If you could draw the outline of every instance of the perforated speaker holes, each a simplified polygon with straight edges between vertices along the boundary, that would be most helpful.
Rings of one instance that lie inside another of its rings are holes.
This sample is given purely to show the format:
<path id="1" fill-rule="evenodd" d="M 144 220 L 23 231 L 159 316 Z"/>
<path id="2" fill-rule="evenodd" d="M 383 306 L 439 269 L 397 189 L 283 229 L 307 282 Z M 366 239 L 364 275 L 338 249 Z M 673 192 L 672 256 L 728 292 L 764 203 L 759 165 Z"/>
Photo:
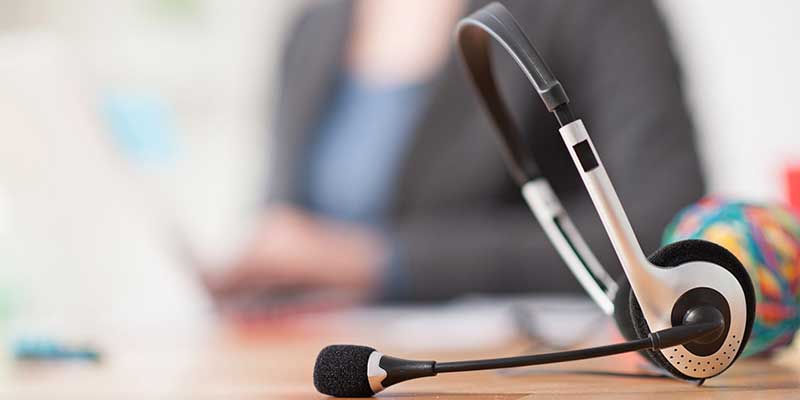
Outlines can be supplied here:
<path id="1" fill-rule="evenodd" d="M 712 376 L 724 370 L 732 361 L 741 342 L 736 335 L 734 335 L 726 341 L 717 353 L 707 356 L 699 356 L 690 352 L 685 348 L 681 346 L 672 348 L 665 351 L 669 362 L 679 370 L 693 377 L 703 378 Z"/>

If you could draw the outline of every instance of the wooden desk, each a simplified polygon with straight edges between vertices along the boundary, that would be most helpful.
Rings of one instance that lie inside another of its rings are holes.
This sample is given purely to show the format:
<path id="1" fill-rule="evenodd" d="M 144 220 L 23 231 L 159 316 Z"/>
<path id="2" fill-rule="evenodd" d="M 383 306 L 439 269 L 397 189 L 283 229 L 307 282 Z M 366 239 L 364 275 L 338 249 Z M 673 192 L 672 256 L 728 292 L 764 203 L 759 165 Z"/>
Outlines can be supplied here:
<path id="1" fill-rule="evenodd" d="M 4 357 L 0 369 L 0 399 L 48 398 L 69 399 L 318 399 L 325 398 L 314 390 L 311 375 L 317 351 L 327 343 L 371 343 L 386 353 L 400 356 L 448 359 L 516 354 L 523 350 L 522 344 L 509 344 L 501 348 L 436 354 L 396 353 L 390 343 L 375 343 L 366 327 L 305 323 L 298 326 L 268 326 L 245 332 L 214 328 L 183 331 L 165 327 L 157 333 L 114 333 L 103 343 L 106 359 L 99 365 L 65 363 L 37 364 L 15 363 Z M 617 399 L 692 399 L 719 398 L 732 399 L 771 398 L 779 399 L 800 398 L 800 352 L 795 348 L 770 361 L 756 360 L 741 361 L 725 374 L 698 387 L 668 379 L 600 375 L 578 371 L 618 370 L 625 365 L 638 362 L 635 356 L 620 356 L 524 370 L 508 370 L 503 374 L 491 371 L 448 375 L 408 382 L 392 387 L 379 395 L 386 399 L 534 399 L 551 397 Z"/>

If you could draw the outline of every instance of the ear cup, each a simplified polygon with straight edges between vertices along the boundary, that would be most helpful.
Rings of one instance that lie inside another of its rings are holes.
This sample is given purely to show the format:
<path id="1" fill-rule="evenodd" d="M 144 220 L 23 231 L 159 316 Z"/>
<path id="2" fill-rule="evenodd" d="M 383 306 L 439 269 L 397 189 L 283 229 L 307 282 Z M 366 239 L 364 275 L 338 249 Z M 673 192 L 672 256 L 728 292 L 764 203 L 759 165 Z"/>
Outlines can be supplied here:
<path id="1" fill-rule="evenodd" d="M 746 324 L 742 346 L 745 346 L 752 329 L 755 313 L 755 295 L 751 280 L 746 270 L 735 256 L 724 248 L 713 243 L 701 240 L 685 240 L 670 244 L 658 250 L 649 257 L 650 263 L 663 268 L 670 268 L 694 261 L 702 261 L 712 263 L 726 269 L 736 278 L 743 290 L 747 307 Z M 629 283 L 624 278 L 624 285 L 620 285 L 620 290 L 615 298 L 615 318 L 621 331 L 626 338 L 630 339 L 628 335 L 632 326 L 633 334 L 633 339 L 644 337 L 651 333 L 637 300 L 630 287 Z M 675 376 L 684 379 L 695 379 L 683 374 L 670 364 L 660 351 L 654 350 L 648 350 L 643 353 L 652 363 L 668 371 Z M 626 308 L 623 299 L 619 296 L 625 296 L 622 292 L 623 286 L 627 292 L 628 303 Z M 626 311 L 629 316 L 629 324 L 621 322 Z M 742 353 L 737 351 L 736 358 Z"/>
<path id="2" fill-rule="evenodd" d="M 624 273 L 617 281 L 617 291 L 614 298 L 614 311 L 613 316 L 620 332 L 625 339 L 629 341 L 639 339 L 633 325 L 633 321 L 631 317 L 630 308 L 631 286 Z"/>
<path id="3" fill-rule="evenodd" d="M 614 318 L 620 332 L 625 339 L 630 341 L 638 339 L 642 337 L 639 332 L 645 332 L 644 337 L 648 334 L 649 330 L 640 307 L 631 289 L 630 284 L 625 274 L 617 280 L 618 289 L 614 299 Z M 640 352 L 647 360 L 656 366 L 663 368 L 674 374 L 683 378 L 687 378 L 670 364 L 664 360 L 663 362 L 652 355 L 652 351 L 647 350 Z"/>

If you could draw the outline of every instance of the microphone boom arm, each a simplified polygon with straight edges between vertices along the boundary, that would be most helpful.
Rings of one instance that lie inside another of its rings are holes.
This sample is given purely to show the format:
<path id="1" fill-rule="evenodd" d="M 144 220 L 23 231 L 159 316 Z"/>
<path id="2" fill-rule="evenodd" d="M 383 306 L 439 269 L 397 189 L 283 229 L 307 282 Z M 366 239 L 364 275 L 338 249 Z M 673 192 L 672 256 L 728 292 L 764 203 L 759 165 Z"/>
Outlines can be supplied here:
<path id="1" fill-rule="evenodd" d="M 590 348 L 543 354 L 518 356 L 503 358 L 435 363 L 433 369 L 435 373 L 442 373 L 472 371 L 492 369 L 521 367 L 602 357 L 649 349 L 657 350 L 682 344 L 713 335 L 720 336 L 724 328 L 724 320 L 697 323 L 678 326 L 651 333 L 648 337 L 632 341 Z"/>

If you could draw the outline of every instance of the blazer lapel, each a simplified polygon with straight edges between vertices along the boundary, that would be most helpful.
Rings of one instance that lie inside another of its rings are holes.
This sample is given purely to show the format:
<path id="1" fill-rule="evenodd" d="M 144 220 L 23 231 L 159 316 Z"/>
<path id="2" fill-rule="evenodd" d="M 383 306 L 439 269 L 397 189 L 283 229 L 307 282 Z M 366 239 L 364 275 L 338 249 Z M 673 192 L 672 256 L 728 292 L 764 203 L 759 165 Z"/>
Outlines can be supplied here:
<path id="1" fill-rule="evenodd" d="M 274 134 L 273 149 L 274 165 L 272 188 L 273 197 L 294 202 L 302 201 L 302 193 L 304 169 L 308 156 L 304 150 L 308 148 L 315 125 L 319 122 L 320 115 L 333 90 L 346 48 L 347 41 L 349 34 L 352 3 L 348 1 L 341 1 L 318 8 L 299 23 L 299 28 L 292 33 L 296 36 L 289 39 L 283 73 L 281 100 L 276 117 L 277 125 Z"/>

